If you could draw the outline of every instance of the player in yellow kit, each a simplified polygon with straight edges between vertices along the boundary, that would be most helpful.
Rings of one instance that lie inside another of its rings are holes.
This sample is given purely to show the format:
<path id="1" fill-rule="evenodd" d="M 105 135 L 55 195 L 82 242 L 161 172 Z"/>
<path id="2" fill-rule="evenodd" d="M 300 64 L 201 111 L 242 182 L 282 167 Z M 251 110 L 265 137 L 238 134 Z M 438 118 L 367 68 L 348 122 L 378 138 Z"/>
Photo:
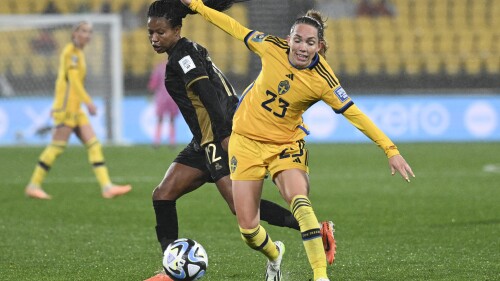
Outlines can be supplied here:
<path id="1" fill-rule="evenodd" d="M 262 69 L 258 77 L 244 92 L 233 120 L 233 131 L 229 143 L 229 157 L 234 201 L 238 222 L 243 239 L 249 246 L 263 253 L 268 259 L 266 274 L 266 280 L 281 280 L 280 266 L 284 251 L 284 244 L 278 241 L 274 243 L 264 228 L 260 225 L 258 205 L 262 190 L 263 179 L 268 172 L 299 223 L 304 246 L 316 281 L 328 280 L 325 258 L 318 221 L 308 197 L 309 189 L 307 150 L 303 139 L 309 132 L 302 118 L 302 114 L 314 103 L 321 100 L 330 105 L 335 112 L 344 116 L 355 126 L 382 148 L 387 155 L 392 173 L 399 172 L 405 180 L 409 181 L 409 175 L 415 176 L 410 167 L 392 142 L 354 103 L 344 90 L 325 59 L 318 53 L 326 47 L 324 39 L 324 22 L 319 12 L 311 11 L 306 15 L 295 20 L 286 39 L 283 39 L 244 27 L 231 17 L 207 7 L 199 0 L 180 0 L 187 6 L 235 38 L 244 42 L 248 48 L 261 57 Z"/>
<path id="2" fill-rule="evenodd" d="M 72 133 L 77 136 L 87 149 L 89 162 L 93 167 L 94 172 L 101 187 L 103 198 L 110 198 L 127 193 L 131 190 L 131 185 L 115 185 L 111 182 L 105 163 L 101 145 L 97 138 L 86 114 L 81 108 L 82 103 L 86 105 L 89 114 L 96 115 L 97 109 L 84 87 L 84 81 L 86 74 L 86 63 L 83 48 L 90 42 L 92 31 L 92 25 L 88 22 L 80 22 L 73 28 L 72 37 L 72 42 L 66 45 L 61 53 L 57 79 L 55 87 L 55 96 L 51 112 L 55 126 L 51 142 L 41 154 L 30 181 L 25 190 L 25 194 L 29 197 L 40 199 L 51 199 L 51 196 L 44 191 L 41 186 L 47 174 L 57 157 L 63 152 Z"/>

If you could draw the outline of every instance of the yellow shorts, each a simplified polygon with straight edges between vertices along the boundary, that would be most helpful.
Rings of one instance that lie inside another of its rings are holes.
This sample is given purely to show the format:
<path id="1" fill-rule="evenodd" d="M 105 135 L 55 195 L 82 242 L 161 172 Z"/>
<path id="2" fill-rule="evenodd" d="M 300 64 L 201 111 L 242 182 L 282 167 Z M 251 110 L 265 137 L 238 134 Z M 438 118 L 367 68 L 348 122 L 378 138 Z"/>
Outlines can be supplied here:
<path id="1" fill-rule="evenodd" d="M 267 171 L 273 180 L 275 174 L 281 171 L 295 168 L 303 170 L 307 173 L 309 172 L 308 163 L 308 154 L 304 140 L 299 140 L 294 142 L 282 144 L 265 143 L 250 139 L 234 132 L 231 135 L 229 145 L 229 154 L 230 176 L 232 180 L 260 180 L 265 178 Z"/>
<path id="2" fill-rule="evenodd" d="M 85 112 L 81 109 L 77 112 L 61 111 L 56 111 L 52 113 L 53 118 L 56 126 L 60 126 L 62 125 L 67 126 L 73 128 L 84 125 L 89 124 L 89 120 Z"/>

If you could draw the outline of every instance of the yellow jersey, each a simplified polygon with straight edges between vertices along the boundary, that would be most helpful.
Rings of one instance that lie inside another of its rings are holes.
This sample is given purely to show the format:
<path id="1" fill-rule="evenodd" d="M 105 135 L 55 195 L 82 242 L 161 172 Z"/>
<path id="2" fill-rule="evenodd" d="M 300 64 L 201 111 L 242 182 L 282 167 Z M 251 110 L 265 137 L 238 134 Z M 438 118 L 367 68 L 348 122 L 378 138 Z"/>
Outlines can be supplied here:
<path id="1" fill-rule="evenodd" d="M 52 109 L 56 112 L 71 112 L 75 113 L 79 111 L 82 102 L 87 103 L 91 102 L 91 99 L 84 87 L 84 82 L 86 74 L 86 65 L 85 56 L 83 50 L 76 47 L 73 43 L 69 43 L 64 48 L 60 56 L 57 80 L 55 84 L 55 95 Z"/>
<path id="2" fill-rule="evenodd" d="M 261 57 L 262 69 L 256 80 L 244 91 L 233 119 L 233 131 L 252 139 L 263 142 L 276 143 L 289 143 L 304 138 L 309 132 L 303 121 L 302 114 L 315 103 L 321 100 L 330 106 L 337 113 L 342 114 L 356 127 L 383 149 L 389 158 L 400 153 L 392 142 L 353 102 L 341 85 L 326 60 L 317 53 L 308 68 L 300 69 L 293 66 L 288 60 L 289 46 L 286 40 L 257 31 L 250 30 L 229 16 L 205 6 L 201 0 L 193 0 L 189 8 L 203 16 L 207 20 L 237 39 L 244 42 L 248 48 Z"/>
<path id="3" fill-rule="evenodd" d="M 302 69 L 295 68 L 288 60 L 289 47 L 286 40 L 259 32 L 253 31 L 245 38 L 245 42 L 250 49 L 261 57 L 262 69 L 256 80 L 243 93 L 239 106 L 235 114 L 233 124 L 233 131 L 259 141 L 278 143 L 286 143 L 295 141 L 303 138 L 309 133 L 306 125 L 303 121 L 302 115 L 308 108 L 321 99 L 333 108 L 334 112 L 341 113 L 351 106 L 352 102 L 340 85 L 338 80 L 333 73 L 330 67 L 322 57 L 316 55 L 308 68 Z"/>

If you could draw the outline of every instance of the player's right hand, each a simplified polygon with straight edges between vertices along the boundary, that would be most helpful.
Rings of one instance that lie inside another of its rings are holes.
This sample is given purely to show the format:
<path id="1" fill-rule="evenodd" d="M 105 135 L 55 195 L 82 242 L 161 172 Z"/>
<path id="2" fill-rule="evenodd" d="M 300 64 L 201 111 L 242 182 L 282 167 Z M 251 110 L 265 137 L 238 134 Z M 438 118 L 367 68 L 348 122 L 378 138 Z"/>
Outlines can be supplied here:
<path id="1" fill-rule="evenodd" d="M 94 103 L 91 102 L 91 103 L 86 104 L 87 108 L 88 111 L 90 115 L 95 116 L 97 113 L 97 108 Z"/>

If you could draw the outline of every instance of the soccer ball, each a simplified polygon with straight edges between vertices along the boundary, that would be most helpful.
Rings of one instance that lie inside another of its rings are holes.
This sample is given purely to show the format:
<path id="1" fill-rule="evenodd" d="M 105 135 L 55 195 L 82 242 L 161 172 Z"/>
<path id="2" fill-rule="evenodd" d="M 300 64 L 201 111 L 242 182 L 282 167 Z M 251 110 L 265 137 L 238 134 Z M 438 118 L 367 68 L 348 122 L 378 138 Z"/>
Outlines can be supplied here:
<path id="1" fill-rule="evenodd" d="M 190 281 L 200 279 L 206 272 L 208 265 L 208 257 L 206 252 L 202 245 L 192 239 L 182 238 L 176 240 L 170 244 L 168 246 L 164 253 L 163 262 L 163 266 L 167 275 L 175 281 Z"/>

